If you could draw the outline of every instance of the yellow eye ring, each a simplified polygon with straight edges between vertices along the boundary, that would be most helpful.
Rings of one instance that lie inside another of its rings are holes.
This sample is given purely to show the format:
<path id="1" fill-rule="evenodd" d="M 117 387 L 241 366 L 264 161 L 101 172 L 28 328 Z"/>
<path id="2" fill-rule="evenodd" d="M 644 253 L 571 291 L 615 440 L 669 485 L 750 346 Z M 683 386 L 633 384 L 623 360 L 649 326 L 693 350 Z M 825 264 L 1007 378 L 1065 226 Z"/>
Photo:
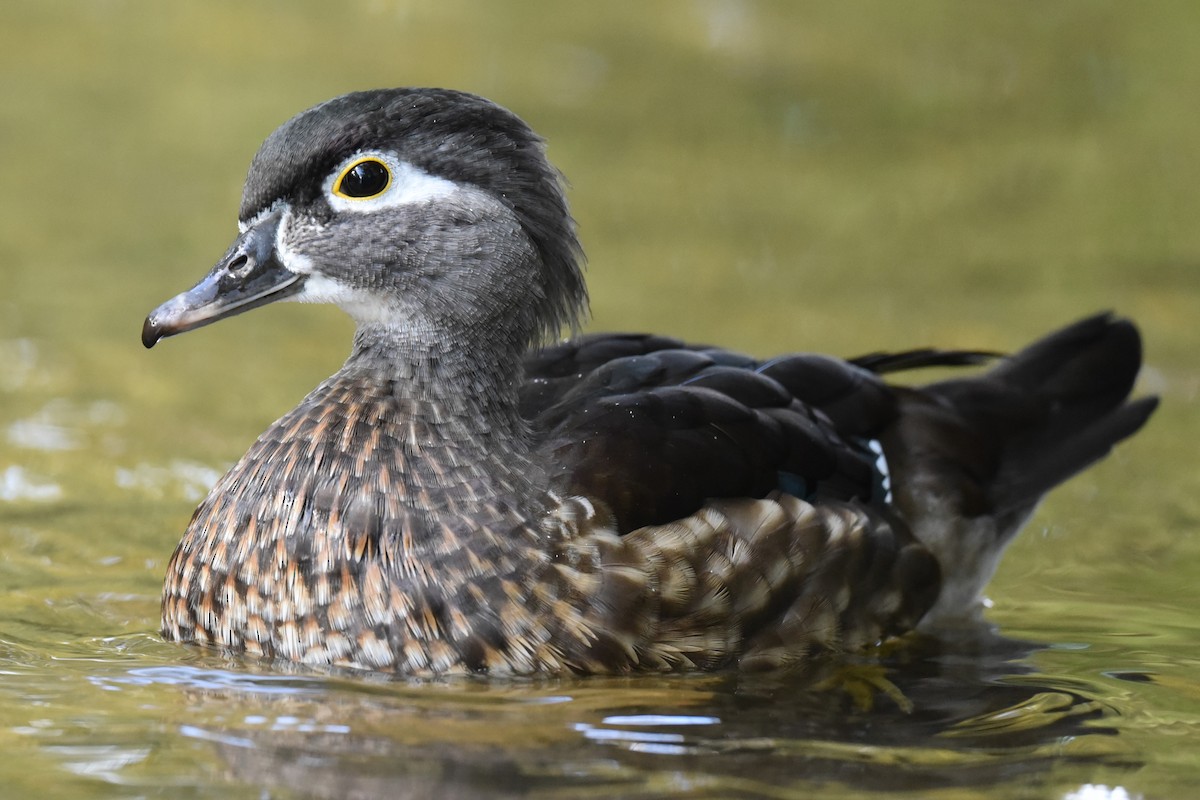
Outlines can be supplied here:
<path id="1" fill-rule="evenodd" d="M 375 157 L 368 156 L 356 160 L 347 165 L 339 174 L 333 183 L 333 193 L 338 197 L 355 200 L 369 199 L 378 196 L 386 191 L 392 182 L 392 173 L 387 165 Z"/>

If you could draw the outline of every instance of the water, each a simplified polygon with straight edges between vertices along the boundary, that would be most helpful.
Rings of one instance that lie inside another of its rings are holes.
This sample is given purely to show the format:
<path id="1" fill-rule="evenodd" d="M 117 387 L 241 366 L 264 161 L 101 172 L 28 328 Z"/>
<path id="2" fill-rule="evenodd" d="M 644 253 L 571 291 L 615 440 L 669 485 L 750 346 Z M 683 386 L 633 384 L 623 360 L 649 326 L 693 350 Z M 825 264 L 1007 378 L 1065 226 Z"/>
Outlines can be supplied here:
<path id="1" fill-rule="evenodd" d="M 1200 177 L 1193 111 L 1200 65 L 1191 35 L 1200 13 L 1185 4 L 1062 3 L 988 7 L 933 2 L 863 6 L 711 2 L 579 6 L 401 2 L 160 4 L 26 0 L 0 11 L 0 277 L 0 793 L 13 797 L 858 797 L 1190 797 L 1200 768 L 1200 637 L 1194 582 L 1200 573 L 1195 445 L 1200 427 L 1196 318 L 1200 305 Z M 936 343 L 1006 349 L 1098 308 L 1114 307 L 1141 322 L 1149 345 L 1142 390 L 1163 394 L 1164 406 L 1148 428 L 1107 462 L 1055 493 L 1011 551 L 990 589 L 992 627 L 901 647 L 830 676 L 710 675 L 661 678 L 421 683 L 285 670 L 164 644 L 154 635 L 164 564 L 198 498 L 260 431 L 342 361 L 351 327 L 334 309 L 272 307 L 143 352 L 136 338 L 145 312 L 207 271 L 231 238 L 241 178 L 258 141 L 290 114 L 344 90 L 398 84 L 448 85 L 484 93 L 517 110 L 550 138 L 553 158 L 566 171 L 590 258 L 594 329 L 652 329 L 765 354 L 800 348 L 847 354 Z"/>

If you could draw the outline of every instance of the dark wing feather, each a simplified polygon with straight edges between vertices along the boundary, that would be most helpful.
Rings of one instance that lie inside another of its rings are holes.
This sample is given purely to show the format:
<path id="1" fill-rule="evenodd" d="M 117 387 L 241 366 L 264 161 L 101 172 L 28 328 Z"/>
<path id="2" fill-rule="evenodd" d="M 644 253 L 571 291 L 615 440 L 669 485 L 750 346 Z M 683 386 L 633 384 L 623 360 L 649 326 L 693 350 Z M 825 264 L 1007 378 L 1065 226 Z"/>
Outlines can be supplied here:
<path id="1" fill-rule="evenodd" d="M 962 350 L 949 350 L 930 348 L 921 348 L 897 353 L 875 352 L 848 359 L 848 361 L 878 374 L 882 374 L 921 368 L 972 366 L 986 365 L 1006 355 L 1003 353 L 992 351 Z"/>
<path id="2" fill-rule="evenodd" d="M 528 354 L 524 363 L 526 381 L 521 388 L 520 403 L 522 415 L 528 419 L 533 419 L 562 400 L 565 395 L 573 392 L 577 395 L 590 391 L 581 385 L 586 379 L 594 384 L 610 380 L 611 370 L 595 377 L 591 374 L 615 361 L 671 350 L 683 353 L 696 352 L 703 349 L 688 346 L 676 339 L 646 334 L 593 334 L 546 347 Z M 639 376 L 636 362 L 623 369 L 621 378 L 630 381 L 644 380 L 647 385 L 659 385 L 665 377 L 665 365 L 656 359 L 640 364 L 647 374 Z"/>
<path id="3" fill-rule="evenodd" d="M 795 355 L 764 362 L 716 348 L 687 346 L 661 336 L 599 335 L 545 349 L 527 360 L 527 380 L 522 389 L 521 407 L 542 438 L 542 448 L 559 467 L 556 484 L 560 490 L 601 500 L 611 508 L 623 533 L 644 525 L 669 522 L 695 512 L 706 499 L 725 497 L 761 497 L 778 488 L 802 495 L 867 500 L 877 491 L 878 477 L 873 467 L 874 457 L 863 441 L 891 421 L 895 413 L 895 397 L 876 375 L 855 365 L 822 356 Z"/>

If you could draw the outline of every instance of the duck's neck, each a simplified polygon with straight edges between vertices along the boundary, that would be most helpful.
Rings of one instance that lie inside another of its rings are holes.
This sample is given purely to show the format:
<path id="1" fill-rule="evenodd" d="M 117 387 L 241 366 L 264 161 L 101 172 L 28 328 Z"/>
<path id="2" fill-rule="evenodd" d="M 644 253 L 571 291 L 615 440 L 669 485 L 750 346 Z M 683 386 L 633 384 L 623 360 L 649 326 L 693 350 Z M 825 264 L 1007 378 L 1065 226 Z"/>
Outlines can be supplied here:
<path id="1" fill-rule="evenodd" d="M 478 412 L 490 423 L 520 423 L 517 407 L 517 390 L 521 380 L 524 349 L 522 344 L 505 341 L 506 337 L 475 337 L 471 342 L 447 337 L 419 336 L 383 326 L 360 326 L 356 332 L 352 351 L 343 368 L 343 372 L 374 375 L 400 383 L 410 399 L 435 401 L 449 409 Z"/>
<path id="2" fill-rule="evenodd" d="M 370 428 L 385 425 L 399 446 L 395 456 L 401 480 L 415 490 L 450 493 L 461 490 L 482 498 L 504 494 L 535 494 L 541 477 L 530 461 L 530 430 L 518 412 L 517 393 L 522 371 L 520 347 L 508 342 L 476 340 L 471 348 L 464 348 L 461 339 L 448 345 L 433 339 L 426 340 L 382 327 L 359 326 L 351 355 L 332 383 L 353 387 L 363 404 L 374 406 L 373 418 L 356 415 L 356 426 Z"/>

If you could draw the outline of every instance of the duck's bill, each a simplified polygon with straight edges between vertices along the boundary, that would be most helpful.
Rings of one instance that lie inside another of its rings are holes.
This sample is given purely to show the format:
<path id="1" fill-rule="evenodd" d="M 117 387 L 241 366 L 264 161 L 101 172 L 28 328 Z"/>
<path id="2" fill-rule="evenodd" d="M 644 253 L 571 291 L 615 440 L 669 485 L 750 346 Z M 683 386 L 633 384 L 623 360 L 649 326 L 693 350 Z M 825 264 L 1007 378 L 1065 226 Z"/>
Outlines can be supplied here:
<path id="1" fill-rule="evenodd" d="M 239 236 L 227 253 L 205 278 L 189 290 L 167 301 L 150 313 L 143 326 L 142 343 L 149 349 L 163 338 L 195 329 L 298 293 L 303 285 L 305 276 L 289 270 L 278 261 L 275 250 L 275 239 L 281 215 L 276 212 L 259 221 Z"/>

